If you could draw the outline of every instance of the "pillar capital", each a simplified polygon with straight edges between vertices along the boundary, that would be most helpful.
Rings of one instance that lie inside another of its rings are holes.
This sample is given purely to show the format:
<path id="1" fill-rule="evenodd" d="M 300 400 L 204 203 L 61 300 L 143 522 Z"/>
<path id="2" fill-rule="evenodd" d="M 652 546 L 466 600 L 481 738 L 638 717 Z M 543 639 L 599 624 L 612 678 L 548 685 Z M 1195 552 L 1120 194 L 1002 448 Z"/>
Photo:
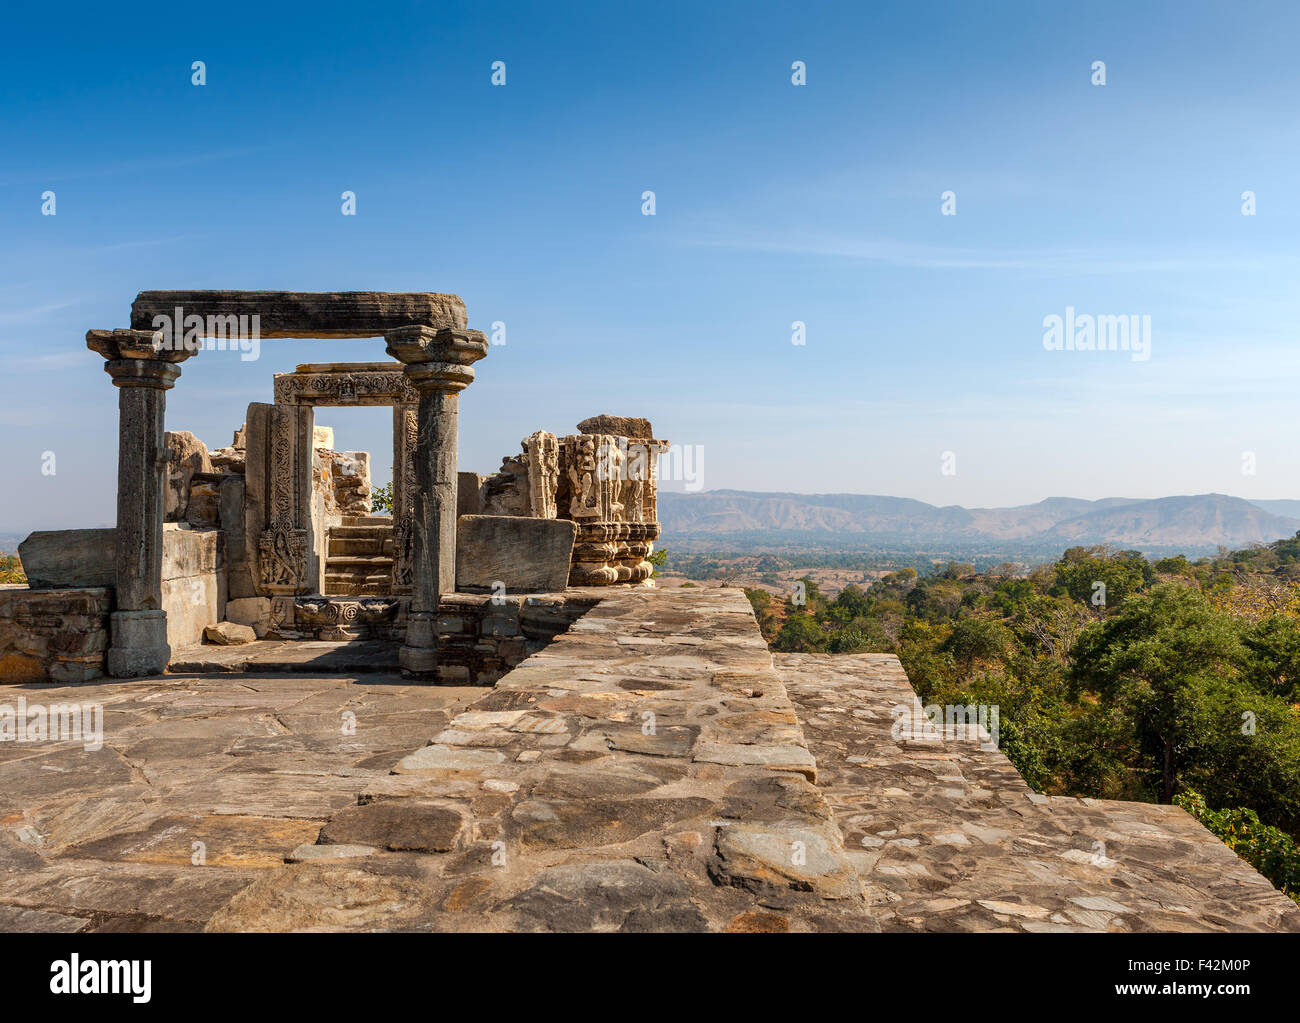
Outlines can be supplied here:
<path id="1" fill-rule="evenodd" d="M 121 359 L 107 361 L 104 368 L 111 377 L 115 386 L 122 388 L 127 387 L 141 387 L 157 390 L 170 390 L 181 373 L 180 367 L 174 364 L 151 359 Z"/>
<path id="2" fill-rule="evenodd" d="M 123 330 L 90 330 L 86 336 L 87 347 L 103 356 L 106 360 L 105 369 L 118 387 L 143 387 L 158 390 L 170 390 L 180 373 L 179 363 L 195 353 L 182 347 L 174 350 L 161 345 L 161 334 L 151 331 Z"/>
<path id="3" fill-rule="evenodd" d="M 486 356 L 489 345 L 486 335 L 481 331 L 458 328 L 435 328 L 423 326 L 410 326 L 388 331 L 385 335 L 388 354 L 402 362 L 408 379 L 420 395 L 437 392 L 456 393 L 468 386 L 474 379 L 473 363 Z"/>

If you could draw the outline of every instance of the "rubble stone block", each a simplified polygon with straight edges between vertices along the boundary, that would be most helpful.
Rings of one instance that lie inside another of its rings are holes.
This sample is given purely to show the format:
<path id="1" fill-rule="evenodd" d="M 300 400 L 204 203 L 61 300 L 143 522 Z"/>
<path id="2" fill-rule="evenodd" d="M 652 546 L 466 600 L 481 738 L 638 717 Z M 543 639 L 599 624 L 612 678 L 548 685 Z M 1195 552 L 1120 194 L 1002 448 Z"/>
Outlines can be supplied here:
<path id="1" fill-rule="evenodd" d="M 637 417 L 630 417 L 607 414 L 600 414 L 581 421 L 577 425 L 578 432 L 582 434 L 597 435 L 604 434 L 639 439 L 653 438 L 652 428 L 648 419 Z"/>
<path id="2" fill-rule="evenodd" d="M 164 435 L 167 458 L 164 477 L 164 521 L 181 521 L 186 518 L 192 481 L 195 473 L 212 473 L 213 469 L 206 446 L 193 434 L 188 431 L 167 431 Z"/>
<path id="3" fill-rule="evenodd" d="M 465 516 L 459 520 L 457 532 L 456 589 L 467 591 L 489 591 L 503 583 L 508 592 L 559 592 L 566 587 L 576 527 L 572 521 L 514 516 Z"/>
<path id="4" fill-rule="evenodd" d="M 257 637 L 253 629 L 247 626 L 226 621 L 208 625 L 204 630 L 204 638 L 209 642 L 219 645 L 238 645 L 253 642 Z"/>

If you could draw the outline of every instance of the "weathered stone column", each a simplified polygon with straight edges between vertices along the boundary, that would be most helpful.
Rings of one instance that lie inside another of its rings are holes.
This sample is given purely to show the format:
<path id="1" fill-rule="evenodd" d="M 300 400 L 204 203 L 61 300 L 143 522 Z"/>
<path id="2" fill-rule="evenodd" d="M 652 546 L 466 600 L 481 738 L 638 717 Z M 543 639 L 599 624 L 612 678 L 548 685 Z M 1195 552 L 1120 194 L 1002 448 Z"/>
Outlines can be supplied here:
<path id="1" fill-rule="evenodd" d="M 193 352 L 155 349 L 152 331 L 88 331 L 86 345 L 106 358 L 105 368 L 119 389 L 119 446 L 115 570 L 115 610 L 111 616 L 111 638 L 106 660 L 108 674 L 114 677 L 135 677 L 163 673 L 170 657 L 162 595 L 164 444 L 165 395 L 181 372 L 177 364 Z"/>
<path id="2" fill-rule="evenodd" d="M 457 501 L 457 432 L 458 394 L 475 378 L 472 364 L 487 355 L 488 341 L 483 332 L 463 329 L 412 326 L 391 331 L 385 334 L 388 353 L 405 364 L 405 373 L 418 394 L 412 550 L 412 597 L 405 644 L 398 655 L 404 674 L 433 675 L 437 668 L 436 621 L 440 594 L 455 591 L 455 536 Z"/>

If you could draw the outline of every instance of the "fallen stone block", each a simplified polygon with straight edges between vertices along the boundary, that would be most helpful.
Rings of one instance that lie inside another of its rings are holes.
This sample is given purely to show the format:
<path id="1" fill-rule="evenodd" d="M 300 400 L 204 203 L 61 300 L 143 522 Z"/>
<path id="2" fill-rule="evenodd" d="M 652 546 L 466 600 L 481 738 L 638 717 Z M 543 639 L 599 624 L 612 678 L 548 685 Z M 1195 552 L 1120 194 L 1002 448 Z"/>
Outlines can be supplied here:
<path id="1" fill-rule="evenodd" d="M 245 625 L 225 621 L 206 626 L 204 630 L 204 637 L 208 642 L 219 645 L 239 645 L 254 642 L 257 637 L 253 629 Z"/>

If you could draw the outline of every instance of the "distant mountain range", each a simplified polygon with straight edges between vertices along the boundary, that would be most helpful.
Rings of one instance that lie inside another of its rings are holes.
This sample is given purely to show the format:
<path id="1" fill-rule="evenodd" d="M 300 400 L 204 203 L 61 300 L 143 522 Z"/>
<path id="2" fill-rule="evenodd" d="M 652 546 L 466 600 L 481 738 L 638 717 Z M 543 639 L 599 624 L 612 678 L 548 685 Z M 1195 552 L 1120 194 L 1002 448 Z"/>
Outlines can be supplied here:
<path id="1" fill-rule="evenodd" d="M 1055 497 L 1030 505 L 1005 508 L 938 507 L 912 499 L 869 495 L 837 494 L 817 495 L 720 490 L 697 493 L 660 492 L 659 506 L 664 546 L 723 546 L 734 548 L 793 545 L 843 550 L 882 549 L 976 555 L 1000 553 L 1008 557 L 1049 555 L 1071 546 L 1102 544 L 1154 554 L 1180 552 L 1192 555 L 1211 554 L 1220 546 L 1236 549 L 1293 536 L 1300 528 L 1300 500 L 1248 500 L 1217 494 L 1144 499 L 1110 498 L 1095 500 Z M 25 535 L 0 533 L 0 551 L 13 552 Z"/>
<path id="2" fill-rule="evenodd" d="M 1179 551 L 1191 554 L 1212 553 L 1218 546 L 1237 548 L 1292 537 L 1300 528 L 1300 501 L 1282 500 L 1253 502 L 1219 493 L 1151 499 L 1108 498 L 1097 500 L 1055 497 L 1030 505 L 1006 508 L 938 507 L 912 499 L 867 495 L 837 494 L 813 495 L 718 490 L 696 493 L 661 492 L 658 499 L 665 546 L 673 538 L 741 542 L 745 545 L 797 543 L 829 547 L 966 550 L 975 554 L 1004 549 L 1008 554 L 1039 553 L 1080 545 L 1106 544 L 1156 554 Z"/>

